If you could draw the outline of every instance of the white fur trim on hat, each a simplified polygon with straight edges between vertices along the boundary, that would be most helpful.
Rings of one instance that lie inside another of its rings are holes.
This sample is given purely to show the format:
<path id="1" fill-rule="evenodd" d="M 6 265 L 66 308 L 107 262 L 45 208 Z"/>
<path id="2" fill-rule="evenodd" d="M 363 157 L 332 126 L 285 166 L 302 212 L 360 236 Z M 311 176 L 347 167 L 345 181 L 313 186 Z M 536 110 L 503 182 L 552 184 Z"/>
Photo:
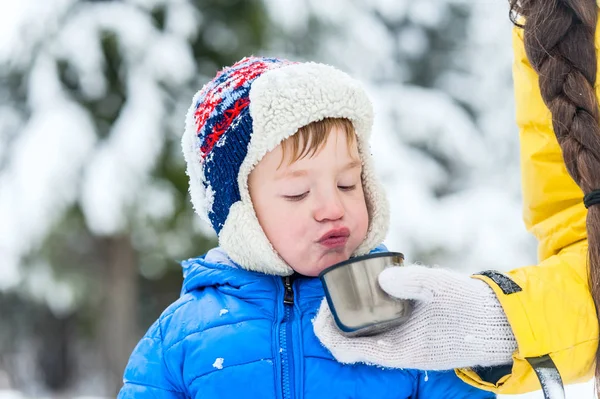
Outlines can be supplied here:
<path id="1" fill-rule="evenodd" d="M 227 218 L 219 235 L 219 243 L 232 260 L 244 268 L 276 275 L 289 275 L 294 271 L 276 252 L 260 225 L 251 201 L 248 186 L 249 174 L 264 155 L 307 124 L 327 118 L 347 118 L 352 122 L 356 132 L 359 153 L 363 164 L 362 179 L 369 216 L 369 226 L 366 238 L 353 255 L 366 254 L 383 241 L 387 233 L 389 218 L 388 202 L 374 172 L 368 143 L 373 119 L 372 105 L 365 91 L 358 82 L 345 73 L 327 65 L 312 63 L 302 63 L 267 71 L 253 82 L 250 92 L 250 114 L 253 119 L 253 131 L 246 156 L 237 175 L 241 200 L 232 205 Z M 193 181 L 195 171 L 188 166 L 188 172 Z M 195 198 L 195 202 L 205 200 Z M 192 198 L 195 193 L 192 186 Z"/>

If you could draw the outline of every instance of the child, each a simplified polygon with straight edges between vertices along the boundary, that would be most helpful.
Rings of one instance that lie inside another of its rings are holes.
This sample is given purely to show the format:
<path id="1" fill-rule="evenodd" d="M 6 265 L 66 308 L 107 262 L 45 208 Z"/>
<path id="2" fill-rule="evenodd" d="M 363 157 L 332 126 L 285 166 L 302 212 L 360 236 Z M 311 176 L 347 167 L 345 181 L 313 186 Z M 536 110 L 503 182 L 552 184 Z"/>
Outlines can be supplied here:
<path id="1" fill-rule="evenodd" d="M 159 318 L 136 347 L 127 366 L 119 398 L 469 398 L 494 398 L 493 394 L 467 386 L 452 372 L 426 372 L 397 369 L 384 369 L 364 364 L 346 365 L 337 362 L 315 337 L 312 321 L 325 295 L 317 275 L 325 268 L 350 257 L 384 249 L 379 246 L 387 232 L 388 206 L 373 170 L 368 147 L 373 108 L 364 90 L 349 76 L 329 66 L 312 63 L 295 63 L 279 59 L 250 57 L 224 69 L 196 95 L 189 111 L 182 143 L 190 179 L 190 192 L 196 212 L 210 222 L 218 235 L 220 245 L 203 256 L 183 262 L 184 280 L 181 296 Z"/>

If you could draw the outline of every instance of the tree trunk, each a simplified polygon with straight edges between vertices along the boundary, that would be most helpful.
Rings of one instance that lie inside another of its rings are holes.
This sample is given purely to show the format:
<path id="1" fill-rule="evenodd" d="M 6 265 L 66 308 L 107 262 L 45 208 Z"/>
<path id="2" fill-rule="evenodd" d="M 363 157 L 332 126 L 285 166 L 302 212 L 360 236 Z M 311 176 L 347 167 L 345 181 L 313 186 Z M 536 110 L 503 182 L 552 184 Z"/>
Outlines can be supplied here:
<path id="1" fill-rule="evenodd" d="M 103 340 L 103 353 L 105 364 L 108 394 L 112 396 L 117 394 L 122 385 L 123 372 L 129 357 L 139 337 L 138 328 L 138 273 L 135 252 L 129 235 L 106 238 L 104 242 L 106 261 L 106 272 L 104 276 L 104 285 L 103 318 L 101 328 Z"/>
<path id="2" fill-rule="evenodd" d="M 75 318 L 72 314 L 60 316 L 55 315 L 50 309 L 45 308 L 37 326 L 37 330 L 40 335 L 40 344 L 37 355 L 38 363 L 45 385 L 54 392 L 58 392 L 67 388 L 73 373 L 73 354 L 72 352 L 74 344 L 74 326 Z"/>

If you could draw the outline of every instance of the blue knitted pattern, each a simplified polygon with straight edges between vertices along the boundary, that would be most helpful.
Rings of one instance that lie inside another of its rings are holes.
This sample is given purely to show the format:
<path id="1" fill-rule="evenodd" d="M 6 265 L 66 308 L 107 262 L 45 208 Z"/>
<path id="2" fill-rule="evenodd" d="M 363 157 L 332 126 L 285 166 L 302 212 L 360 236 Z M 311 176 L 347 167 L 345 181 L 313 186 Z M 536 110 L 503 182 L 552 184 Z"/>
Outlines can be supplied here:
<path id="1" fill-rule="evenodd" d="M 252 132 L 253 121 L 249 111 L 249 95 L 252 83 L 266 71 L 293 63 L 284 59 L 270 58 L 248 57 L 220 71 L 215 78 L 203 87 L 196 99 L 194 117 L 196 132 L 200 144 L 199 148 L 204 176 L 204 187 L 213 199 L 212 207 L 208 208 L 208 216 L 217 235 L 226 221 L 231 206 L 241 198 L 237 181 L 240 167 L 247 154 L 248 146 Z"/>

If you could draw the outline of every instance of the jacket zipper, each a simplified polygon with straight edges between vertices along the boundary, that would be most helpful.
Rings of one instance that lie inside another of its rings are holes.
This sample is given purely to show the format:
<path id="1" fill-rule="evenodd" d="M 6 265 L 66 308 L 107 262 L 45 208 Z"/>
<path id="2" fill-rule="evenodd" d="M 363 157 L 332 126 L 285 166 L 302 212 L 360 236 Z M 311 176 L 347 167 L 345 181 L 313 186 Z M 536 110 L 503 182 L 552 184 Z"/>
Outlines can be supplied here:
<path id="1" fill-rule="evenodd" d="M 294 301 L 293 281 L 291 276 L 287 276 L 283 278 L 284 290 L 284 317 L 280 331 L 281 352 L 282 376 L 282 381 L 283 399 L 292 399 L 294 390 L 294 374 L 293 351 L 293 339 L 292 325 Z"/>

